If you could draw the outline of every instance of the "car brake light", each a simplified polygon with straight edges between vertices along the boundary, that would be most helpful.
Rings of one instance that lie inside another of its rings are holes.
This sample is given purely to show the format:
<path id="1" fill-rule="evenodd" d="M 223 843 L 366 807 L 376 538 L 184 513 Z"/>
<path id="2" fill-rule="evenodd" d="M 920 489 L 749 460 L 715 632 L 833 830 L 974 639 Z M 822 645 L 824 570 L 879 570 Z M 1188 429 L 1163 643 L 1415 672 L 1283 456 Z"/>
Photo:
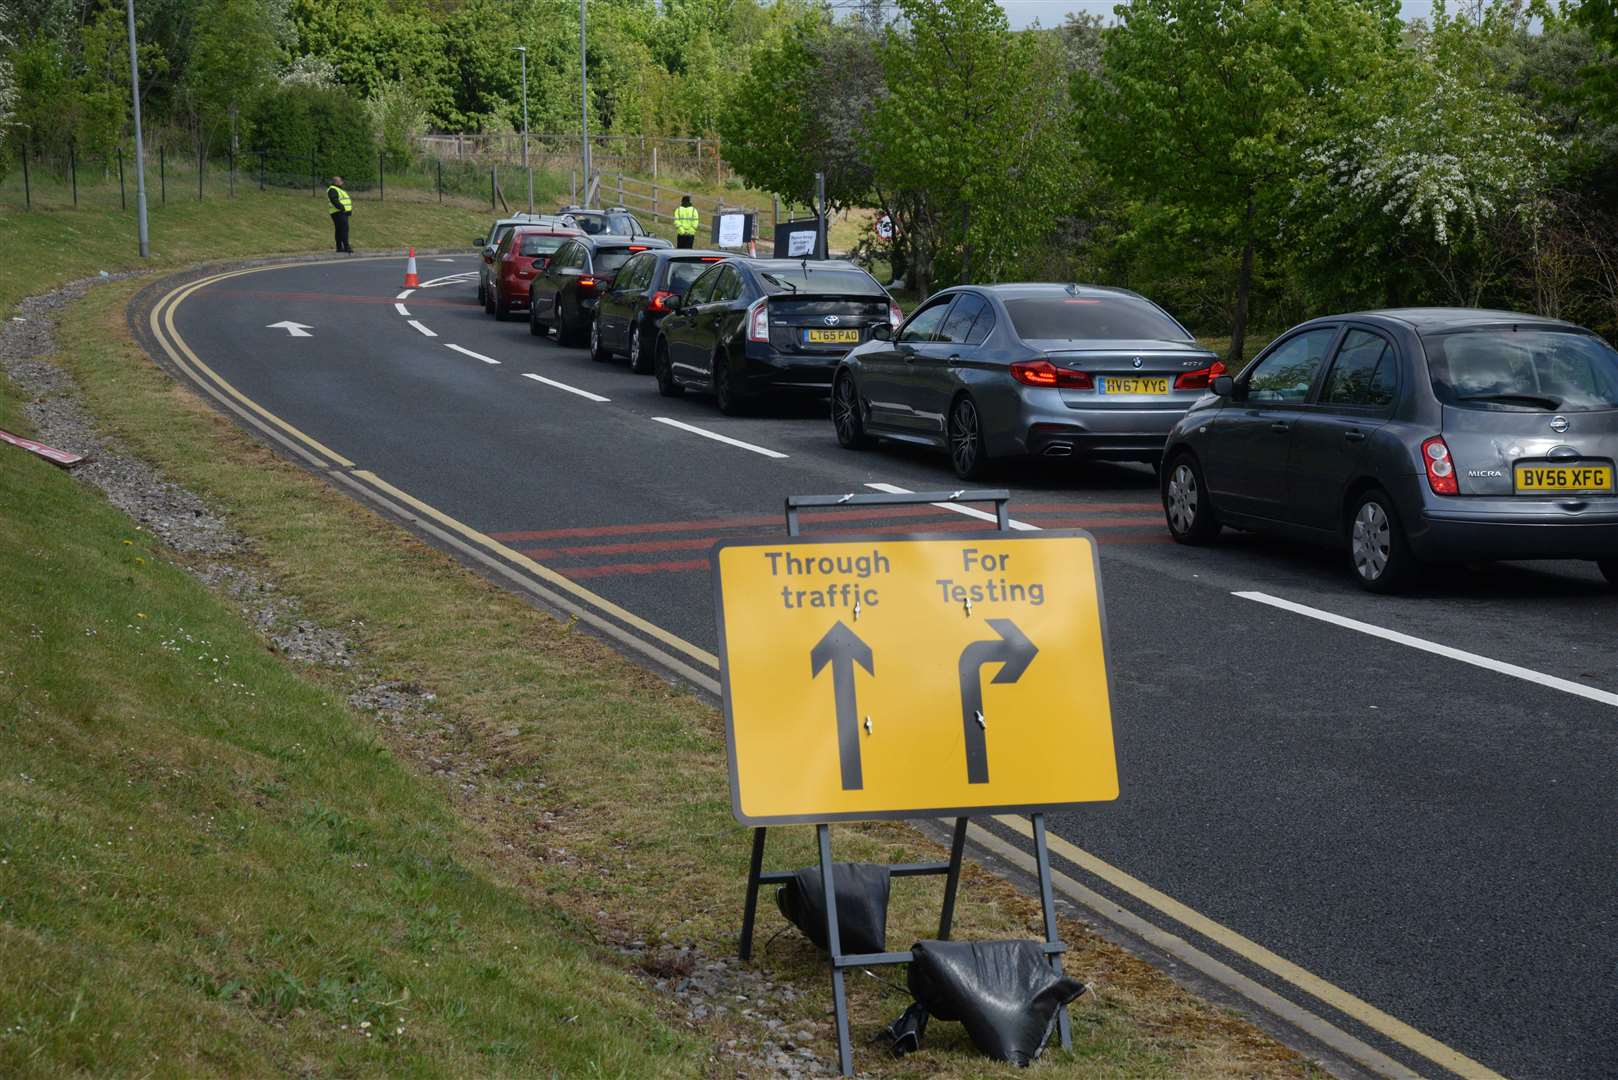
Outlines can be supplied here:
<path id="1" fill-rule="evenodd" d="M 1032 361 L 1019 361 L 1010 365 L 1010 373 L 1017 382 L 1030 386 L 1088 390 L 1094 388 L 1094 379 L 1091 373 L 1056 366 L 1046 358 Z"/>
<path id="2" fill-rule="evenodd" d="M 752 304 L 747 312 L 748 340 L 756 342 L 769 342 L 769 328 L 767 298 L 761 298 Z"/>
<path id="3" fill-rule="evenodd" d="M 1433 493 L 1441 495 L 1458 495 L 1458 482 L 1450 452 L 1442 436 L 1433 436 L 1422 442 L 1422 455 L 1429 484 Z"/>
<path id="4" fill-rule="evenodd" d="M 589 288 L 594 287 L 597 283 L 596 277 L 588 276 L 581 276 L 578 280 L 579 287 L 584 288 Z"/>
<path id="5" fill-rule="evenodd" d="M 896 304 L 890 303 L 889 310 L 890 325 L 894 331 L 897 331 L 903 322 L 903 312 Z"/>
<path id="6" fill-rule="evenodd" d="M 632 253 L 636 253 L 650 250 L 645 246 L 630 246 L 627 250 Z"/>
<path id="7" fill-rule="evenodd" d="M 667 302 L 679 295 L 670 291 L 660 290 L 653 293 L 648 303 L 648 311 L 655 313 L 667 313 L 670 309 Z"/>
<path id="8" fill-rule="evenodd" d="M 1174 389 L 1208 389 L 1213 379 L 1225 374 L 1227 370 L 1225 363 L 1216 360 L 1208 366 L 1191 371 L 1184 372 L 1177 376 L 1174 382 Z"/>
<path id="9" fill-rule="evenodd" d="M 713 263 L 722 261 L 726 257 L 720 256 L 708 256 L 699 258 L 702 263 Z"/>

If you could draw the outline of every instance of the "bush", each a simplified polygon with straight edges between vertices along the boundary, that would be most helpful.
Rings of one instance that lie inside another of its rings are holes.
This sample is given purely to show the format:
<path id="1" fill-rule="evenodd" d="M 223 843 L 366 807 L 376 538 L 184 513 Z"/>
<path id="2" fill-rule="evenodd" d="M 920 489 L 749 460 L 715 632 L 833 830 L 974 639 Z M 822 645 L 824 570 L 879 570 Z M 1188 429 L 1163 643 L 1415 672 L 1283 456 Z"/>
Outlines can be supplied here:
<path id="1" fill-rule="evenodd" d="M 306 85 L 282 85 L 259 99 L 249 115 L 250 147 L 265 155 L 268 171 L 288 178 L 285 182 L 296 184 L 306 183 L 311 169 L 320 179 L 341 174 L 352 188 L 374 184 L 378 159 L 371 121 L 363 102 L 340 89 Z"/>

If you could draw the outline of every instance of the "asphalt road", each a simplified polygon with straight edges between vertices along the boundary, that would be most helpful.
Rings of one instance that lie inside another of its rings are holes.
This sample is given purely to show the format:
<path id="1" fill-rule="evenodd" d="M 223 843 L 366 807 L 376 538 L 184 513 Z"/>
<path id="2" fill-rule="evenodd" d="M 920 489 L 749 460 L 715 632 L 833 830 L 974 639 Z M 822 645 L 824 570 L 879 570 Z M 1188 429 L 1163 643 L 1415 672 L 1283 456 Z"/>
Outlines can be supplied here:
<path id="1" fill-rule="evenodd" d="M 1099 539 L 1107 598 L 1121 799 L 1052 821 L 1054 833 L 1499 1074 L 1555 1080 L 1618 1075 L 1618 699 L 1596 700 L 1555 680 L 1618 694 L 1618 602 L 1591 565 L 1539 563 L 1432 571 L 1412 597 L 1374 598 L 1357 590 L 1336 554 L 1239 534 L 1201 551 L 1168 543 L 1151 474 L 1138 466 L 1011 467 L 1012 516 L 1035 527 L 1086 527 Z M 475 280 L 438 280 L 476 268 L 467 258 L 421 261 L 422 287 L 396 308 L 400 267 L 395 261 L 292 266 L 210 284 L 176 310 L 175 324 L 193 351 L 246 396 L 385 480 L 707 651 L 717 647 L 706 551 L 716 538 L 780 535 L 784 495 L 868 491 L 873 483 L 927 491 L 959 487 L 943 459 L 901 449 L 853 453 L 838 448 L 820 403 L 782 403 L 745 418 L 722 418 L 705 398 L 661 399 L 653 381 L 486 316 L 474 301 Z M 1308 997 L 1215 942 L 1176 925 L 1174 932 L 1354 1033 L 1422 1075 L 1449 1075 L 1430 1060 Z M 919 512 L 876 511 L 848 523 L 862 532 L 985 527 L 985 523 L 932 507 Z M 1328 620 L 1351 620 L 1529 670 L 1522 678 Z M 1133 910 L 1133 898 L 1069 864 L 1062 868 Z M 287 319 L 310 327 L 306 339 L 269 326 Z"/>

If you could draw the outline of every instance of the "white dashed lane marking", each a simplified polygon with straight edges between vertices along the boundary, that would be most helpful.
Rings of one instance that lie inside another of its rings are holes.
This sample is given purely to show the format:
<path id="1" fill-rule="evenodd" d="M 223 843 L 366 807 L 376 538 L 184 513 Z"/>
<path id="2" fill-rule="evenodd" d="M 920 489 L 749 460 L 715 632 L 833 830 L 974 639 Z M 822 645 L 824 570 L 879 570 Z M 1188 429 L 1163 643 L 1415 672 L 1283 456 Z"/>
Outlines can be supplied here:
<path id="1" fill-rule="evenodd" d="M 597 403 L 603 403 L 610 402 L 609 398 L 532 373 L 522 373 L 522 377 L 571 393 Z"/>
<path id="2" fill-rule="evenodd" d="M 787 454 L 733 438 L 667 417 L 652 417 L 655 422 L 694 434 L 715 441 L 753 452 L 774 459 L 788 458 Z"/>
<path id="3" fill-rule="evenodd" d="M 438 336 L 435 332 L 425 326 L 417 320 L 411 319 L 408 324 L 425 336 L 433 338 Z"/>
<path id="4" fill-rule="evenodd" d="M 499 365 L 501 362 L 497 360 L 470 350 L 456 344 L 446 344 L 446 348 L 457 352 L 490 365 Z"/>

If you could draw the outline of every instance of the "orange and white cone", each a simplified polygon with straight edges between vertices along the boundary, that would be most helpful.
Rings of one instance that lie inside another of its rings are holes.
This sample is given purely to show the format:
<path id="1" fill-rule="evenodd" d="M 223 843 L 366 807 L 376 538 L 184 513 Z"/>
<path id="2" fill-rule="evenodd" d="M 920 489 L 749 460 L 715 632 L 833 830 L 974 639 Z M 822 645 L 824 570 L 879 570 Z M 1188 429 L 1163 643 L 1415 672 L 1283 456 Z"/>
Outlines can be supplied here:
<path id="1" fill-rule="evenodd" d="M 403 287 L 408 288 L 417 288 L 419 283 L 413 246 L 409 251 Z"/>

